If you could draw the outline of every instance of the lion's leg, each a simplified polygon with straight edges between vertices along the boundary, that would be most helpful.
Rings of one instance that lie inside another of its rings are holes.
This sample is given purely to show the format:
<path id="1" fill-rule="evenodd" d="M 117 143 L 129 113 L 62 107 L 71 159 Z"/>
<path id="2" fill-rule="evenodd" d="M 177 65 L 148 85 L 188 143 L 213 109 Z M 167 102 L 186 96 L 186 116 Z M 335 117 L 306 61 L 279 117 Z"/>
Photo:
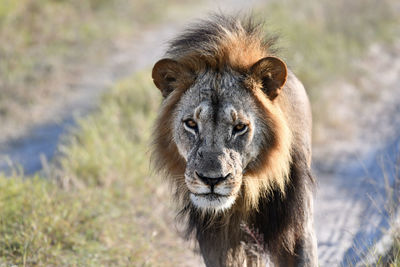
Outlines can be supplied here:
<path id="1" fill-rule="evenodd" d="M 306 210 L 308 214 L 306 214 L 305 221 L 303 225 L 303 234 L 297 239 L 294 250 L 294 254 L 285 251 L 275 258 L 275 265 L 284 267 L 288 266 L 299 267 L 318 267 L 317 243 L 316 234 L 315 236 L 313 221 L 313 201 L 312 194 L 309 195 L 306 202 L 308 206 Z"/>
<path id="2" fill-rule="evenodd" d="M 314 214 L 313 195 L 310 189 L 308 184 L 306 184 L 306 197 L 304 202 L 305 208 L 304 206 L 305 214 L 303 226 L 303 232 L 301 236 L 297 240 L 295 245 L 294 266 L 298 266 L 317 267 L 318 265 L 317 245 L 317 241 L 314 229 Z"/>
<path id="3" fill-rule="evenodd" d="M 310 233 L 305 234 L 302 239 L 297 242 L 295 249 L 295 255 L 293 256 L 294 260 L 294 265 L 292 266 L 316 267 L 318 266 L 317 249 L 317 244 L 315 236 L 316 235 L 312 232 L 308 232 Z"/>
<path id="4" fill-rule="evenodd" d="M 293 254 L 283 249 L 279 254 L 272 257 L 274 264 L 274 266 L 279 267 L 318 267 L 317 248 L 317 244 L 315 236 L 313 232 L 309 232 L 297 241 Z"/>
<path id="5" fill-rule="evenodd" d="M 314 217 L 313 196 L 311 190 L 306 200 L 306 208 L 307 214 L 306 214 L 302 237 L 298 241 L 295 248 L 295 252 L 297 260 L 296 259 L 297 264 L 294 266 L 307 266 L 314 267 L 318 266 L 317 244 L 317 240 L 314 229 Z"/>
<path id="6" fill-rule="evenodd" d="M 223 267 L 225 266 L 223 262 L 225 261 L 222 258 L 225 256 L 223 255 L 218 255 L 217 253 L 213 253 L 209 250 L 208 249 L 206 250 L 201 250 L 201 253 L 203 257 L 204 262 L 207 267 Z"/>

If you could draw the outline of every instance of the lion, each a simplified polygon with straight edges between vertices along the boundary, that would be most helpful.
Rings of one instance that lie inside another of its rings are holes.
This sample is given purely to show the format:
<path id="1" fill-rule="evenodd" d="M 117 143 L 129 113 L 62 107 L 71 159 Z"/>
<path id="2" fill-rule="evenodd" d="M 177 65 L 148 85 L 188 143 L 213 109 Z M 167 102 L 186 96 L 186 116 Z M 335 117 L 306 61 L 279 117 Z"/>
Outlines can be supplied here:
<path id="1" fill-rule="evenodd" d="M 163 99 L 153 134 L 153 164 L 172 184 L 181 215 L 185 222 L 187 237 L 195 237 L 206 266 L 264 266 L 268 263 L 277 266 L 317 266 L 317 244 L 313 226 L 313 195 L 314 181 L 311 175 L 311 127 L 312 121 L 309 101 L 303 85 L 281 59 L 276 56 L 274 38 L 263 37 L 262 23 L 257 22 L 250 16 L 234 16 L 214 15 L 207 19 L 188 27 L 183 33 L 171 41 L 165 57 L 155 64 L 152 71 L 153 82 L 162 93 Z"/>

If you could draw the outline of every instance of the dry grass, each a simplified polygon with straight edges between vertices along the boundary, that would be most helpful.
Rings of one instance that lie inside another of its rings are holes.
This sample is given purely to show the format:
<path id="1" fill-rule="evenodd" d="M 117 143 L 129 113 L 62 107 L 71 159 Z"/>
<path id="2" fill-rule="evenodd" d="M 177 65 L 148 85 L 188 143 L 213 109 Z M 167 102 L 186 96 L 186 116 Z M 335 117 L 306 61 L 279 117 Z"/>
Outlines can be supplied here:
<path id="1" fill-rule="evenodd" d="M 377 265 L 379 266 L 400 267 L 400 207 L 399 209 L 400 201 L 400 153 L 394 163 L 393 172 L 391 175 L 393 176 L 394 183 L 390 183 L 391 179 L 388 177 L 385 177 L 387 198 L 388 199 L 386 207 L 387 212 L 391 217 L 391 224 L 392 239 L 393 243 L 386 255 L 381 255 Z M 383 172 L 387 176 L 388 172 Z"/>
<path id="2" fill-rule="evenodd" d="M 2 0 L 0 7 L 0 70 L 0 119 L 3 129 L 3 136 L 8 128 L 12 130 L 29 124 L 33 121 L 40 121 L 53 104 L 75 90 L 74 86 L 83 73 L 87 73 L 94 66 L 99 65 L 111 53 L 132 40 L 134 36 L 150 25 L 160 22 L 179 6 L 188 4 L 180 0 L 164 1 L 146 1 L 134 0 L 130 1 L 116 0 L 73 0 L 69 1 L 61 0 Z M 39 108 L 47 105 L 47 109 Z"/>
<path id="3" fill-rule="evenodd" d="M 110 93 L 104 96 L 101 107 L 96 113 L 79 123 L 80 130 L 65 140 L 66 144 L 61 147 L 63 155 L 57 160 L 61 168 L 53 171 L 59 179 L 50 180 L 40 177 L 23 178 L 16 174 L 11 178 L 0 176 L 0 263 L 30 266 L 191 266 L 191 253 L 177 236 L 173 221 L 173 210 L 170 205 L 166 186 L 162 184 L 158 178 L 149 174 L 148 148 L 150 128 L 160 100 L 158 93 L 148 78 L 151 73 L 145 72 L 117 84 Z"/>

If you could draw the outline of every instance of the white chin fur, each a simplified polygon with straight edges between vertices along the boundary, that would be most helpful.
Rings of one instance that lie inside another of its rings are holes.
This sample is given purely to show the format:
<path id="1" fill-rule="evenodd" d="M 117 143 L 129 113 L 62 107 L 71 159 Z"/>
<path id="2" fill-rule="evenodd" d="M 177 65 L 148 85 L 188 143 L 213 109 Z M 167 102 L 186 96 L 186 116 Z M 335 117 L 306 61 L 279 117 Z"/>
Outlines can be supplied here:
<path id="1" fill-rule="evenodd" d="M 193 204 L 197 207 L 201 209 L 213 211 L 223 211 L 229 209 L 234 203 L 236 198 L 232 196 L 225 196 L 211 199 L 205 196 L 201 196 L 193 194 L 190 194 L 190 198 Z"/>

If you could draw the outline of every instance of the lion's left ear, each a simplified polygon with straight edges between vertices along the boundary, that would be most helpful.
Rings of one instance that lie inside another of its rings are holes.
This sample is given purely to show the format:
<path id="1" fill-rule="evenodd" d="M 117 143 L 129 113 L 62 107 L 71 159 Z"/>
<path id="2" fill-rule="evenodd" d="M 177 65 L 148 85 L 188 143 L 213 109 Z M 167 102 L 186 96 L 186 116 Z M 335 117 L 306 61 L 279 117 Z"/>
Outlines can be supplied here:
<path id="1" fill-rule="evenodd" d="M 285 63 L 280 59 L 276 57 L 265 57 L 256 62 L 250 69 L 250 73 L 255 76 L 256 79 L 260 79 L 262 83 L 264 93 L 272 100 L 276 98 L 280 92 L 280 90 L 286 82 L 287 76 L 287 68 Z"/>

